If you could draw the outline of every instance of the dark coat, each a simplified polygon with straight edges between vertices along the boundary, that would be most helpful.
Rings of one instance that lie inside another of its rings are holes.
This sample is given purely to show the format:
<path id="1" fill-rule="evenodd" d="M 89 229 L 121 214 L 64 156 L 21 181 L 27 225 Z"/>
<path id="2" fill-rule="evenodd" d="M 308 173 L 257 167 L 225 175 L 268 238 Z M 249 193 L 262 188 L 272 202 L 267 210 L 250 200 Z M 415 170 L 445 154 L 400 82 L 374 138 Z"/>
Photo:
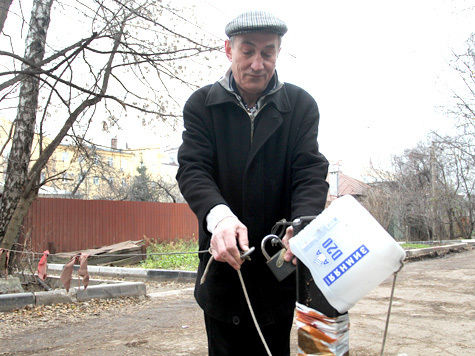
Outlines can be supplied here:
<path id="1" fill-rule="evenodd" d="M 253 139 L 251 143 L 251 125 L 249 117 L 234 95 L 225 90 L 219 83 L 198 89 L 185 104 L 183 143 L 178 152 L 179 167 L 177 177 L 181 192 L 197 216 L 199 223 L 199 250 L 209 249 L 211 235 L 206 228 L 206 217 L 211 208 L 219 204 L 227 204 L 248 229 L 250 247 L 255 245 L 256 251 L 251 255 L 252 261 L 245 261 L 241 269 L 258 321 L 263 325 L 270 323 L 282 316 L 293 313 L 295 302 L 295 275 L 279 283 L 268 269 L 260 249 L 261 240 L 270 232 L 273 225 L 282 218 L 291 219 L 307 215 L 317 215 L 324 209 L 328 188 L 326 180 L 328 162 L 318 150 L 317 137 L 319 116 L 316 102 L 308 93 L 298 87 L 287 83 L 270 97 L 255 119 Z M 210 254 L 201 255 L 195 294 L 197 301 L 206 313 L 219 320 L 233 322 L 250 318 L 236 271 L 226 263 L 216 262 L 212 264 L 205 283 L 200 286 L 199 281 Z"/>

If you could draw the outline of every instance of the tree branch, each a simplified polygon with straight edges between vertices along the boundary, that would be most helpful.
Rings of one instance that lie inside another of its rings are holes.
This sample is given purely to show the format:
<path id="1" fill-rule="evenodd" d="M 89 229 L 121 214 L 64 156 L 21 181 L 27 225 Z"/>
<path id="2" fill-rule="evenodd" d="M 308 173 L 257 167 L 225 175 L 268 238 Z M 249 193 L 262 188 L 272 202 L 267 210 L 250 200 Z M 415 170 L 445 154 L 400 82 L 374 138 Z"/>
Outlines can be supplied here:
<path id="1" fill-rule="evenodd" d="M 32 68 L 36 68 L 37 69 L 30 72 L 9 72 L 13 74 L 17 73 L 21 73 L 13 78 L 1 84 L 0 85 L 0 91 L 24 79 L 25 76 L 37 74 L 45 73 L 45 71 L 40 69 L 42 66 L 62 56 L 66 53 L 75 48 L 79 46 L 79 47 L 71 56 L 78 53 L 95 39 L 96 39 L 98 35 L 97 33 L 93 33 L 89 38 L 83 39 L 68 47 L 37 63 L 36 64 L 29 61 L 22 57 L 9 52 L 0 51 L 0 55 L 9 56 L 14 58 L 26 64 Z M 57 69 L 64 61 L 56 66 Z"/>
<path id="2" fill-rule="evenodd" d="M 100 94 L 93 93 L 94 97 L 83 102 L 72 112 L 59 132 L 56 136 L 46 148 L 30 170 L 28 177 L 28 182 L 25 188 L 24 194 L 26 197 L 28 193 L 32 188 L 35 180 L 40 174 L 43 167 L 44 167 L 54 151 L 58 146 L 71 128 L 73 124 L 81 113 L 87 108 L 96 104 L 103 98 L 108 86 L 112 63 L 118 46 L 125 26 L 125 19 L 122 24 L 120 32 L 116 34 L 114 45 L 105 70 Z"/>

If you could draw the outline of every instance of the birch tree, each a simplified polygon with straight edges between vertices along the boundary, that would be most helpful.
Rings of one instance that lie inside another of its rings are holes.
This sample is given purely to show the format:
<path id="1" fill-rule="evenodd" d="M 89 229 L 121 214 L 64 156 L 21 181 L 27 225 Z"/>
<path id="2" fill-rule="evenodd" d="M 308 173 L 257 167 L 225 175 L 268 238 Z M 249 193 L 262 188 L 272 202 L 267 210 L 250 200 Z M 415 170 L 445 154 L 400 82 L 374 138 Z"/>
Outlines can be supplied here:
<path id="1" fill-rule="evenodd" d="M 180 11 L 160 1 L 146 0 L 88 0 L 63 3 L 51 0 L 34 0 L 24 56 L 11 52 L 1 51 L 0 56 L 10 59 L 13 63 L 10 69 L 0 73 L 4 81 L 0 83 L 0 106 L 16 98 L 19 102 L 12 137 L 2 147 L 2 152 L 10 144 L 4 191 L 0 203 L 0 248 L 11 249 L 17 241 L 22 222 L 41 185 L 55 177 L 41 178 L 41 173 L 58 145 L 66 139 L 81 143 L 97 121 L 113 123 L 118 115 L 146 122 L 175 120 L 178 116 L 176 109 L 179 105 L 177 98 L 184 88 L 194 89 L 198 86 L 188 79 L 194 69 L 184 70 L 190 63 L 197 68 L 218 47 L 188 21 L 185 10 Z M 49 20 L 58 21 L 54 14 L 66 14 L 82 21 L 81 31 L 71 37 L 59 36 L 56 42 L 46 41 Z M 39 138 L 38 157 L 32 161 L 31 147 L 35 130 Z M 52 135 L 52 139 L 44 139 L 45 131 Z M 21 69 L 17 69 L 19 63 L 23 64 Z"/>
<path id="2" fill-rule="evenodd" d="M 14 124 L 14 130 L 3 192 L 0 202 L 0 234 L 3 238 L 0 247 L 10 249 L 18 232 L 19 226 L 25 214 L 24 210 L 28 208 L 34 198 L 35 192 L 31 188 L 27 193 L 24 188 L 28 183 L 28 168 L 30 160 L 31 148 L 34 134 L 39 90 L 39 78 L 34 76 L 25 76 L 21 82 L 19 94 L 19 101 L 17 115 Z M 38 66 L 43 59 L 45 52 L 46 36 L 49 25 L 52 0 L 38 1 L 33 3 L 28 34 L 26 40 L 26 47 L 22 65 L 22 72 Z M 1 260 L 0 266 L 4 265 Z M 32 178 L 37 180 L 37 176 Z"/>

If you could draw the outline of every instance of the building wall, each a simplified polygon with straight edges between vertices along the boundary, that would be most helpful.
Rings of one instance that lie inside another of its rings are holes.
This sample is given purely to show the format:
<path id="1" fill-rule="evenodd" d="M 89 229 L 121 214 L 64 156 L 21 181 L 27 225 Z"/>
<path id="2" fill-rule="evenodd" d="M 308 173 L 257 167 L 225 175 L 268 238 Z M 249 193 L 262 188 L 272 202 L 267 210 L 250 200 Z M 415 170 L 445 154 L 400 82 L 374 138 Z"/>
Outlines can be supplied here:
<path id="1" fill-rule="evenodd" d="M 93 150 L 86 148 L 88 150 L 87 157 L 84 151 L 80 151 L 74 146 L 60 145 L 50 159 L 43 173 L 43 179 L 49 177 L 60 174 L 59 179 L 51 182 L 47 185 L 53 185 L 59 189 L 71 192 L 82 177 L 82 175 L 86 175 L 79 188 L 77 195 L 82 198 L 91 199 L 95 198 L 98 194 L 108 189 L 111 184 L 118 187 L 128 185 L 132 178 L 136 173 L 137 161 L 136 156 L 132 153 L 117 149 L 101 148 L 97 148 Z"/>
<path id="2" fill-rule="evenodd" d="M 49 180 L 45 185 L 48 188 L 54 188 L 62 196 L 70 194 L 85 173 L 86 177 L 82 182 L 75 196 L 80 198 L 91 199 L 104 198 L 110 193 L 108 198 L 115 199 L 112 190 L 118 191 L 122 188 L 131 184 L 133 177 L 137 175 L 137 169 L 142 163 L 147 167 L 147 171 L 154 180 L 162 178 L 171 183 L 175 183 L 176 164 L 170 165 L 170 153 L 164 152 L 159 146 L 153 147 L 131 148 L 118 148 L 117 139 L 113 138 L 110 147 L 98 146 L 94 148 L 86 143 L 83 146 L 84 150 L 80 150 L 74 145 L 62 144 L 57 147 L 42 173 L 42 180 Z M 4 118 L 0 118 L 0 147 L 4 146 L 7 141 L 12 122 Z M 6 146 L 0 158 L 0 184 L 3 185 L 7 164 L 7 159 L 11 143 L 11 141 Z M 32 146 L 32 165 L 38 157 L 40 152 L 39 142 L 40 142 L 38 134 L 34 139 Z M 47 137 L 43 137 L 43 148 L 52 140 Z"/>

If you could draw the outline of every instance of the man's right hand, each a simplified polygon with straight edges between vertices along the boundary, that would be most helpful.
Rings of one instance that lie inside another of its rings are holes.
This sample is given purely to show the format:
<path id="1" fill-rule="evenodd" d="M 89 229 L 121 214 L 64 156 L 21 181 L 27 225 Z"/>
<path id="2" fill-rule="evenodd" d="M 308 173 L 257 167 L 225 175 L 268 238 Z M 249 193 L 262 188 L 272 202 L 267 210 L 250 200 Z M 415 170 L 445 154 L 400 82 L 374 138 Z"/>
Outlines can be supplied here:
<path id="1" fill-rule="evenodd" d="M 216 225 L 211 238 L 211 253 L 216 261 L 225 262 L 231 265 L 234 269 L 239 270 L 243 261 L 240 256 L 240 252 L 238 248 L 238 244 L 243 253 L 249 250 L 247 227 L 243 224 L 235 216 L 228 216 L 223 219 Z"/>

